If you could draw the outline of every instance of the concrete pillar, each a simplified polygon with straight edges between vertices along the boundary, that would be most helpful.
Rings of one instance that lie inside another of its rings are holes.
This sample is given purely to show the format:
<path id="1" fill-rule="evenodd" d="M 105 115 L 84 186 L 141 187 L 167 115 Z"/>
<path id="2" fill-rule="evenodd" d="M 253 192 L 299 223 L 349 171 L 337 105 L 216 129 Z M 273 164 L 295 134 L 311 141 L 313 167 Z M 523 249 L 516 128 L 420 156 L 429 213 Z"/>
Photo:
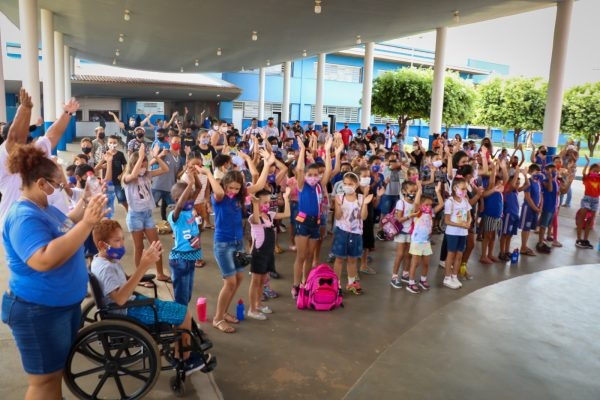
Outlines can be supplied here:
<path id="1" fill-rule="evenodd" d="M 445 27 L 439 27 L 436 31 L 436 42 L 434 66 L 434 73 L 431 100 L 431 108 L 429 130 L 429 149 L 432 149 L 433 133 L 441 133 L 444 92 L 445 55 L 447 28 Z"/>
<path id="2" fill-rule="evenodd" d="M 282 108 L 282 123 L 290 123 L 290 92 L 291 76 L 291 72 L 292 64 L 290 60 L 284 63 L 283 89 Z"/>
<path id="3" fill-rule="evenodd" d="M 63 63 L 64 95 L 65 102 L 71 99 L 72 95 L 71 80 L 72 68 L 74 57 L 70 55 L 70 50 L 69 46 L 65 45 L 63 47 Z M 73 141 L 76 136 L 76 120 L 75 116 L 72 116 L 67 132 L 66 139 L 69 142 Z"/>
<path id="4" fill-rule="evenodd" d="M 6 96 L 5 81 L 3 73 L 3 58 L 4 50 L 3 52 L 4 47 L 2 43 L 2 39 L 1 26 L 0 29 L 0 122 L 7 122 Z"/>
<path id="5" fill-rule="evenodd" d="M 265 104 L 265 81 L 266 75 L 265 70 L 262 66 L 259 70 L 259 90 L 258 113 L 258 122 L 259 126 L 264 126 L 265 116 L 264 108 Z"/>
<path id="6" fill-rule="evenodd" d="M 54 56 L 55 58 L 54 47 L 53 13 L 45 9 L 41 9 L 41 26 L 42 48 L 42 60 L 43 72 L 42 76 L 43 96 L 43 114 L 46 131 L 56 118 L 55 85 Z"/>
<path id="7" fill-rule="evenodd" d="M 59 116 L 63 113 L 63 105 L 65 101 L 64 94 L 64 58 L 63 54 L 64 42 L 63 33 L 55 31 L 54 34 L 54 60 L 55 64 L 54 68 L 55 86 L 55 105 L 56 115 Z"/>
<path id="8" fill-rule="evenodd" d="M 564 74 L 568 43 L 572 14 L 574 0 L 563 0 L 557 4 L 557 10 L 555 24 L 552 54 L 549 77 L 546 107 L 545 111 L 543 131 L 543 144 L 548 148 L 548 155 L 554 155 L 556 153 L 560 130 L 563 92 L 564 88 Z"/>
<path id="9" fill-rule="evenodd" d="M 40 86 L 38 38 L 37 22 L 38 4 L 37 0 L 19 0 L 19 24 L 22 37 L 21 48 L 21 65 L 23 72 L 22 86 L 27 90 L 31 97 L 33 104 L 31 116 L 31 123 L 35 123 L 41 115 L 40 108 Z"/>
<path id="10" fill-rule="evenodd" d="M 315 115 L 315 122 L 314 120 L 315 129 L 319 130 L 322 128 L 323 120 L 323 112 L 324 82 L 324 71 L 326 59 L 326 54 L 321 52 L 318 56 L 317 68 L 316 87 Z"/>
<path id="11" fill-rule="evenodd" d="M 365 45 L 364 67 L 361 109 L 361 129 L 366 129 L 370 126 L 371 114 L 371 104 L 373 80 L 374 54 L 374 42 L 370 42 Z"/>

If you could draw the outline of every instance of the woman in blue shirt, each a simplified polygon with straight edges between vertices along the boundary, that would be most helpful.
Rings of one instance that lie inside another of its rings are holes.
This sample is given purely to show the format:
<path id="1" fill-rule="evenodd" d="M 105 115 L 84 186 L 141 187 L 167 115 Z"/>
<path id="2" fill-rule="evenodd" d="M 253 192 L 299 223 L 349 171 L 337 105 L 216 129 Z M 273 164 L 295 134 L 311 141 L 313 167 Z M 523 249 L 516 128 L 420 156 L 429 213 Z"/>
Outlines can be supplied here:
<path id="1" fill-rule="evenodd" d="M 57 190 L 62 190 L 62 171 L 39 149 L 32 145 L 24 145 L 13 148 L 6 163 L 10 173 L 20 175 L 22 179 L 22 197 L 12 205 L 5 220 L 2 238 L 10 271 L 9 290 L 4 294 L 2 304 L 2 321 L 9 325 L 20 353 L 23 366 L 28 375 L 29 384 L 25 398 L 40 398 L 57 400 L 61 398 L 61 382 L 64 365 L 78 330 L 80 321 L 80 304 L 87 292 L 87 269 L 82 245 L 96 223 L 100 221 L 108 211 L 104 209 L 107 202 L 106 195 L 97 195 L 90 199 L 86 207 L 86 200 L 82 199 L 68 216 L 49 204 L 47 199 Z"/>

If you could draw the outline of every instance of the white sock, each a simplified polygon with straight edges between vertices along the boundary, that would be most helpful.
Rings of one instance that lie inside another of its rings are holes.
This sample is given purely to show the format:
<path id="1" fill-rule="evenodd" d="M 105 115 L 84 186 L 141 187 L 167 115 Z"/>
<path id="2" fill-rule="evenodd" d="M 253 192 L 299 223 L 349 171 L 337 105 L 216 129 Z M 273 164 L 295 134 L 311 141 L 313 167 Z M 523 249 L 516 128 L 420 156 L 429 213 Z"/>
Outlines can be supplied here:
<path id="1" fill-rule="evenodd" d="M 452 274 L 454 275 L 450 276 L 453 278 L 451 279 L 457 279 L 457 275 Z"/>
<path id="2" fill-rule="evenodd" d="M 409 280 L 409 285 L 414 285 L 415 283 L 415 281 L 413 280 Z"/>
<path id="3" fill-rule="evenodd" d="M 444 279 L 444 281 L 450 281 L 451 280 L 451 276 L 445 276 Z"/>
<path id="4" fill-rule="evenodd" d="M 392 277 L 392 279 L 397 279 L 398 278 L 398 274 L 393 274 Z"/>
<path id="5" fill-rule="evenodd" d="M 404 271 L 402 273 L 402 277 L 408 277 L 409 275 L 409 273 Z"/>
<path id="6" fill-rule="evenodd" d="M 350 285 L 354 283 L 356 278 L 354 277 L 348 277 L 348 285 Z"/>
<path id="7" fill-rule="evenodd" d="M 423 282 L 426 282 L 427 280 L 427 276 L 421 276 L 420 280 Z"/>

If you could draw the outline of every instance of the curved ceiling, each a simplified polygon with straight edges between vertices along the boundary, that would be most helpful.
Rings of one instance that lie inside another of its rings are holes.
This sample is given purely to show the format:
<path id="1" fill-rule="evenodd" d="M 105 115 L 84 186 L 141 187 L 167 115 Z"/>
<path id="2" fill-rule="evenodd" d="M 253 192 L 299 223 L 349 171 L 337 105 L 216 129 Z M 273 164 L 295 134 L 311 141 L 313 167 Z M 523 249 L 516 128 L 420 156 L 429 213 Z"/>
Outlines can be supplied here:
<path id="1" fill-rule="evenodd" d="M 310 55 L 341 50 L 355 45 L 356 36 L 360 35 L 363 42 L 374 41 L 379 42 L 434 29 L 439 26 L 456 26 L 453 11 L 459 9 L 461 25 L 533 10 L 554 5 L 556 1 L 534 0 L 322 0 L 322 14 L 314 14 L 314 0 L 217 0 L 209 1 L 187 0 L 77 0 L 38 0 L 38 6 L 55 12 L 55 29 L 65 34 L 65 43 L 72 47 L 76 56 L 97 62 L 111 64 L 117 47 L 120 53 L 118 64 L 125 67 L 148 70 L 178 72 L 183 66 L 184 72 L 208 72 L 237 71 L 266 65 L 268 59 L 273 64 L 300 58 L 304 49 Z M 2 0 L 0 10 L 18 26 L 18 0 Z M 125 21 L 123 17 L 125 8 L 131 11 L 130 21 Z M 251 41 L 252 31 L 258 31 L 258 41 Z M 118 42 L 119 34 L 125 34 L 123 43 Z M 217 48 L 222 48 L 222 55 L 217 57 Z"/>

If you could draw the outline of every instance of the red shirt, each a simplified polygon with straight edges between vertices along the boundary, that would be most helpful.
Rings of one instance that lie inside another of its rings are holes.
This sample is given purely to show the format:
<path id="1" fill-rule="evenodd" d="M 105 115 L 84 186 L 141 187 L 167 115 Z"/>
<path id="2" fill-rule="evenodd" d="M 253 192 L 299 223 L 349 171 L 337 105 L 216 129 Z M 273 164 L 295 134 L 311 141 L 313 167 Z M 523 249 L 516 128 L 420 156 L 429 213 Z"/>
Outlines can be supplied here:
<path id="1" fill-rule="evenodd" d="M 585 193 L 584 191 L 585 196 L 589 196 L 595 198 L 600 197 L 600 175 L 597 174 L 593 175 L 589 174 L 584 176 L 582 180 L 585 188 Z"/>
<path id="2" fill-rule="evenodd" d="M 339 131 L 342 136 L 342 139 L 345 146 L 348 146 L 351 138 L 352 136 L 352 132 L 349 128 L 345 128 Z"/>

